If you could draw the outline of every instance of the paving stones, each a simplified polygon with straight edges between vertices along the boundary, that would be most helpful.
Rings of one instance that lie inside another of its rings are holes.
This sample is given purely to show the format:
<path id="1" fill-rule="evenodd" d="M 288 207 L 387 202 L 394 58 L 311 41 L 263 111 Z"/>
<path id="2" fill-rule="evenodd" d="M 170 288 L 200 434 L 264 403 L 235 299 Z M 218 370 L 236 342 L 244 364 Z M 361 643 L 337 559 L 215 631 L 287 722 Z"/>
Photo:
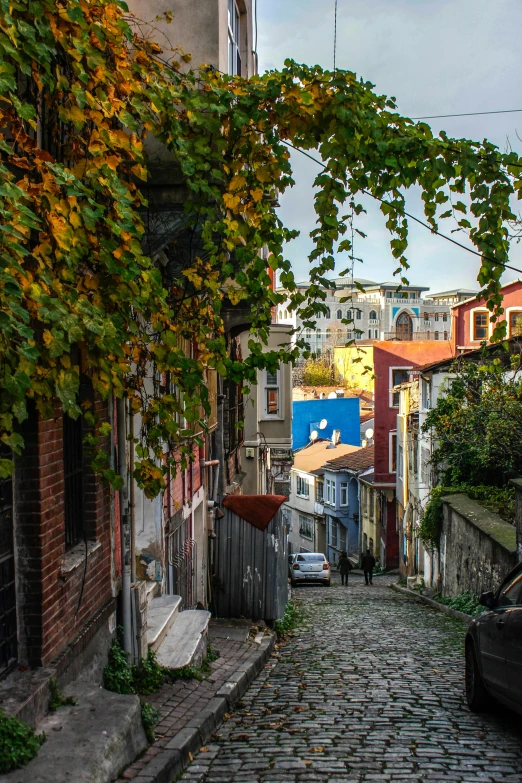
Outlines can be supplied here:
<path id="1" fill-rule="evenodd" d="M 377 577 L 373 587 L 366 587 L 361 577 L 353 576 L 348 588 L 340 586 L 334 574 L 333 587 L 299 587 L 294 593 L 303 605 L 304 618 L 300 626 L 250 686 L 237 709 L 215 732 L 212 757 L 200 753 L 181 778 L 186 783 L 383 783 L 487 783 L 522 782 L 522 720 L 501 707 L 486 715 L 472 715 L 465 705 L 463 690 L 463 646 L 465 625 L 389 588 L 391 577 Z"/>

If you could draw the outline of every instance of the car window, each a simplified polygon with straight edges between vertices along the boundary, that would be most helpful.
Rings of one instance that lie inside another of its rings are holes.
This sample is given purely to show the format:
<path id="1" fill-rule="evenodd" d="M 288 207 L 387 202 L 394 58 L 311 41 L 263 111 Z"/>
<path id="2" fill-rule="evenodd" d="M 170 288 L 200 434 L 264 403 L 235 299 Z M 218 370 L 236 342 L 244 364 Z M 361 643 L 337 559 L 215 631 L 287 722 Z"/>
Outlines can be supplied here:
<path id="1" fill-rule="evenodd" d="M 502 586 L 500 590 L 497 602 L 497 606 L 509 606 L 522 604 L 522 571 L 519 571 Z"/>
<path id="2" fill-rule="evenodd" d="M 303 562 L 323 562 L 325 559 L 324 555 L 320 554 L 304 554 L 297 557 L 298 561 Z"/>

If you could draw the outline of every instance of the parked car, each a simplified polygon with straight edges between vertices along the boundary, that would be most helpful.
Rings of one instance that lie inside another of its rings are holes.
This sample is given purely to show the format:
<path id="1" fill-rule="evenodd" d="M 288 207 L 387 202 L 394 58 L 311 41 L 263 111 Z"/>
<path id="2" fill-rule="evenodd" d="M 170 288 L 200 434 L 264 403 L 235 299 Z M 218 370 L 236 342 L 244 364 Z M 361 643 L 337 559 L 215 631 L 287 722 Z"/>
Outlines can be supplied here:
<path id="1" fill-rule="evenodd" d="M 289 563 L 289 577 L 293 587 L 299 582 L 311 581 L 316 582 L 320 581 L 326 586 L 330 586 L 331 582 L 331 571 L 330 566 L 324 554 L 320 553 L 301 553 L 293 555 L 292 563 Z"/>
<path id="2" fill-rule="evenodd" d="M 488 703 L 493 697 L 518 713 L 522 714 L 522 562 L 511 571 L 497 591 L 483 593 L 480 597 L 480 603 L 486 607 L 486 611 L 473 620 L 467 632 L 465 644 L 465 678 L 467 703 L 472 711 L 482 711 L 488 707 Z"/>

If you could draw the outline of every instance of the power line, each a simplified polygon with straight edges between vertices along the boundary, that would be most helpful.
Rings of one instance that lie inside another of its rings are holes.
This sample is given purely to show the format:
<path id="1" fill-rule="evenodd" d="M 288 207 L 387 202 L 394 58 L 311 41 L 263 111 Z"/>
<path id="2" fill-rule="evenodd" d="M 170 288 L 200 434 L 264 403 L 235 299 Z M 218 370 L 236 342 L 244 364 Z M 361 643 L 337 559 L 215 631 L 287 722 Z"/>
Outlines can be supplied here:
<path id="1" fill-rule="evenodd" d="M 488 261 L 502 266 L 505 268 L 522 274 L 522 270 L 514 267 L 499 260 L 487 256 L 466 246 L 452 238 L 443 234 L 431 226 L 410 213 L 393 205 L 389 202 L 362 188 L 361 192 L 382 203 L 388 206 L 395 211 L 411 219 L 438 236 L 446 240 L 468 252 Z M 326 171 L 328 167 L 319 160 L 305 151 L 293 145 L 287 141 L 282 140 L 284 144 L 301 153 L 319 165 Z"/>
<path id="2" fill-rule="evenodd" d="M 476 112 L 453 114 L 447 114 L 427 116 L 417 117 L 413 117 L 410 119 L 417 120 L 458 117 L 491 115 L 510 113 L 518 113 L 522 112 L 522 109 L 514 109 L 512 110 L 500 110 L 494 111 Z"/>
<path id="3" fill-rule="evenodd" d="M 337 34 L 337 16 L 338 0 L 335 0 L 334 9 L 334 42 L 333 61 L 334 73 L 336 70 L 336 56 Z"/>

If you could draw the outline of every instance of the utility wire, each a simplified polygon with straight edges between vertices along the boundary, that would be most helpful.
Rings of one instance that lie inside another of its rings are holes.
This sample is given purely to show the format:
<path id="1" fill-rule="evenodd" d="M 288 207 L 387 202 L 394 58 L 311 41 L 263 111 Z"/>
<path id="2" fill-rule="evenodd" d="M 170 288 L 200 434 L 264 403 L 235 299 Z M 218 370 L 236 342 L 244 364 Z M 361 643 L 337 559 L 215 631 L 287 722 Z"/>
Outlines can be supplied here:
<path id="1" fill-rule="evenodd" d="M 405 210 L 397 208 L 389 202 L 362 188 L 361 192 L 389 207 L 400 214 L 408 217 L 433 233 L 470 253 L 495 264 L 501 265 L 505 268 L 522 274 L 522 270 L 505 263 L 501 261 L 487 256 L 466 246 L 450 237 L 443 234 L 431 226 Z M 319 165 L 325 170 L 327 170 L 327 166 L 319 160 L 305 151 L 293 145 L 287 141 L 282 140 L 284 144 L 301 153 Z"/>
<path id="2" fill-rule="evenodd" d="M 447 114 L 427 116 L 417 117 L 413 117 L 410 119 L 417 120 L 458 117 L 491 115 L 510 113 L 518 113 L 522 112 L 522 109 L 514 109 L 512 110 L 500 110 L 494 111 L 476 112 L 453 114 Z"/>
<path id="3" fill-rule="evenodd" d="M 334 44 L 333 59 L 333 63 L 334 73 L 336 70 L 336 56 L 337 34 L 337 16 L 338 0 L 335 0 L 334 9 Z"/>

